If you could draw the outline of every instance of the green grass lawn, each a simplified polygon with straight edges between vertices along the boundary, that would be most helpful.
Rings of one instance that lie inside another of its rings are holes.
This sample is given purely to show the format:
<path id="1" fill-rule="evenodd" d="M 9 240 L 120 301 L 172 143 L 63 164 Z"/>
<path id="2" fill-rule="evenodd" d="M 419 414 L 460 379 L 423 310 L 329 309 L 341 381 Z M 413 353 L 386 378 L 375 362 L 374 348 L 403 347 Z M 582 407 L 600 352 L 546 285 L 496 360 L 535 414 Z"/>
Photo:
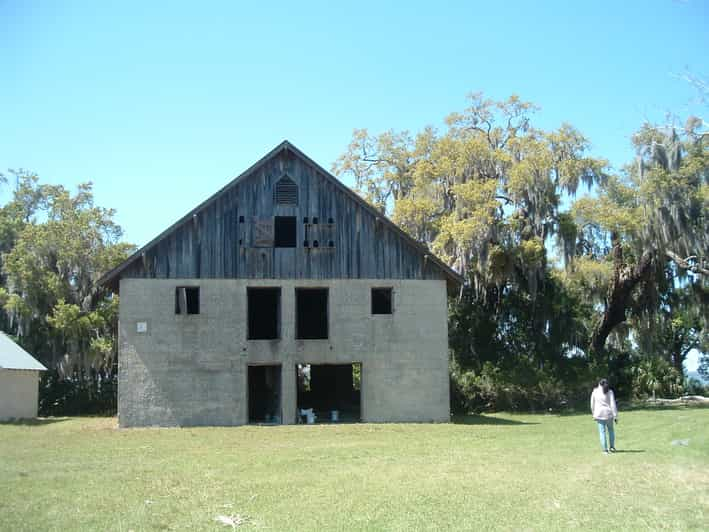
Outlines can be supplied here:
<path id="1" fill-rule="evenodd" d="M 117 430 L 115 418 L 40 419 L 36 424 L 0 424 L 0 530 L 231 530 L 213 519 L 220 514 L 248 516 L 242 530 L 467 530 L 666 529 L 670 530 L 709 529 L 709 409 L 679 408 L 662 410 L 637 410 L 621 414 L 617 443 L 620 453 L 608 456 L 600 452 L 595 425 L 589 415 L 503 415 L 466 417 L 449 424 L 334 425 L 265 427 Z"/>

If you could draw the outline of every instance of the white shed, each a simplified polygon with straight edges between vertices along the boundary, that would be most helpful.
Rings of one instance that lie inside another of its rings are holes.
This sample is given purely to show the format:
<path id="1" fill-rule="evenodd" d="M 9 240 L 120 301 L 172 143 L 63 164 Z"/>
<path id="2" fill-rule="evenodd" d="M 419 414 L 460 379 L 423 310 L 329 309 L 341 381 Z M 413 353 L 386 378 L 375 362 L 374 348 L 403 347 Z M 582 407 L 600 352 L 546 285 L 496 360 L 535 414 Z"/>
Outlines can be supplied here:
<path id="1" fill-rule="evenodd" d="M 0 331 L 0 420 L 6 420 L 16 418 L 33 418 L 37 416 L 38 406 L 39 371 L 45 371 L 46 368 L 5 334 Z"/>

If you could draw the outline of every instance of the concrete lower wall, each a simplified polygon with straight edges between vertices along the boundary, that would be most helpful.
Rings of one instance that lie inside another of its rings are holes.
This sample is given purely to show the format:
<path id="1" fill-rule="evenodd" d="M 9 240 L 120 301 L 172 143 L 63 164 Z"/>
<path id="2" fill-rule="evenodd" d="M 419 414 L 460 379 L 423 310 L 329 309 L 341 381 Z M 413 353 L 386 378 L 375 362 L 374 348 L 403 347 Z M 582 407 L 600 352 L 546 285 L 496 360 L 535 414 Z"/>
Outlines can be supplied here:
<path id="1" fill-rule="evenodd" d="M 296 364 L 362 363 L 361 404 L 363 421 L 377 422 L 414 421 L 418 422 L 445 421 L 449 420 L 449 395 L 446 281 L 353 280 L 294 281 L 290 280 L 183 280 L 123 279 L 120 286 L 119 377 L 118 409 L 120 426 L 152 426 L 239 425 L 248 422 L 247 385 L 248 364 L 281 364 L 281 398 L 283 423 L 294 423 L 296 419 Z M 247 287 L 281 287 L 281 328 L 279 340 L 247 340 Z M 325 340 L 295 340 L 295 287 L 329 288 L 329 338 Z M 175 290 L 176 286 L 200 286 L 200 315 L 175 315 Z M 393 287 L 394 311 L 392 315 L 371 315 L 371 287 Z"/>
<path id="2" fill-rule="evenodd" d="M 37 417 L 38 405 L 39 371 L 31 370 L 20 370 L 0 369 L 0 420 L 30 418 Z"/>

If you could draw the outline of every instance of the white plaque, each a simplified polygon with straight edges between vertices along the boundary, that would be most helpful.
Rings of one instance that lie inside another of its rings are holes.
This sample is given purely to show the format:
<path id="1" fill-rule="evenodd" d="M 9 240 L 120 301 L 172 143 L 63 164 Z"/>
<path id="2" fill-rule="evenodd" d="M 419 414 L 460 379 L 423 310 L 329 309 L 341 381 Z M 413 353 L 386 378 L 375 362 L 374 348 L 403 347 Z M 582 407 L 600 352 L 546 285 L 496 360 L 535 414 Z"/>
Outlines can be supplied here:
<path id="1" fill-rule="evenodd" d="M 136 325 L 136 332 L 139 333 L 146 333 L 147 331 L 147 322 L 143 321 L 139 321 Z"/>

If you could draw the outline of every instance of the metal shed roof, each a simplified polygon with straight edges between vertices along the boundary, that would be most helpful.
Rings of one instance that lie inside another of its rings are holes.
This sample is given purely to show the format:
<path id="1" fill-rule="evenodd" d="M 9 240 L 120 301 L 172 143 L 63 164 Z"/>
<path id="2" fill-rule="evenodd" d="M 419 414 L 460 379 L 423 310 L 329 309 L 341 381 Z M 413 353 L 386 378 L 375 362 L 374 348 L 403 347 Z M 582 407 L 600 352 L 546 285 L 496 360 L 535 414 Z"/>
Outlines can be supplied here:
<path id="1" fill-rule="evenodd" d="M 5 334 L 0 331 L 0 369 L 31 370 L 45 370 L 47 369 L 32 356 Z"/>

